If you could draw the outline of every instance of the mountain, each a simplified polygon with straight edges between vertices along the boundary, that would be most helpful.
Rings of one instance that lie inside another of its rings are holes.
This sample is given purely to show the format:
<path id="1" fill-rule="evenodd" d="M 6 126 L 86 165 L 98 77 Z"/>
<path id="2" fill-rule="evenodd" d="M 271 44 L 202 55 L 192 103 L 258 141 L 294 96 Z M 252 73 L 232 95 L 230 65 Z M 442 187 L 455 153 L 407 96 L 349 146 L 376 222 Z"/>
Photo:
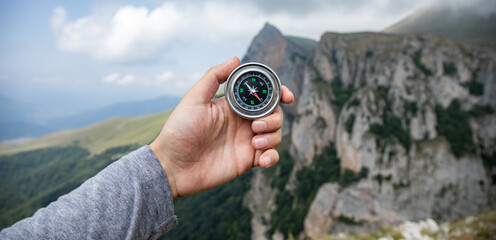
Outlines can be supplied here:
<path id="1" fill-rule="evenodd" d="M 437 2 L 420 10 L 397 23 L 383 30 L 383 32 L 400 34 L 420 32 L 428 33 L 432 33 L 451 38 L 461 42 L 484 46 L 496 49 L 496 2 L 491 0 L 467 1 L 468 2 L 456 1 L 446 1 Z"/>
<path id="2" fill-rule="evenodd" d="M 29 118 L 34 117 L 33 113 L 37 107 L 30 104 L 18 101 L 2 96 L 0 96 L 0 110 L 2 114 L 0 121 L 5 122 L 24 121 Z"/>
<path id="3" fill-rule="evenodd" d="M 348 232 L 355 233 L 375 231 L 387 226 L 430 218 L 443 222 L 485 211 L 495 203 L 496 190 L 496 54 L 493 50 L 461 44 L 450 39 L 428 33 L 403 34 L 367 33 L 324 33 L 319 42 L 282 35 L 273 25 L 266 24 L 251 43 L 242 62 L 255 61 L 266 64 L 275 70 L 283 82 L 294 90 L 297 102 L 284 107 L 283 143 L 279 146 L 280 160 L 274 167 L 267 169 L 258 168 L 218 188 L 175 201 L 175 208 L 181 224 L 163 237 L 172 239 L 258 239 L 319 238 L 331 233 Z M 13 149 L 2 146 L 1 153 L 15 153 L 0 157 L 0 176 L 5 204 L 0 206 L 0 219 L 7 219 L 4 226 L 24 216 L 76 186 L 85 177 L 69 178 L 81 171 L 88 176 L 134 147 L 134 139 L 142 137 L 142 128 L 150 130 L 141 143 L 148 141 L 158 132 L 166 116 L 161 117 L 126 118 L 110 120 L 86 129 L 58 133 L 55 137 L 29 143 Z M 117 120 L 127 122 L 121 131 Z M 59 179 L 72 184 L 60 186 Z"/>
<path id="4" fill-rule="evenodd" d="M 22 136 L 27 136 L 32 137 L 41 136 L 48 133 L 53 130 L 48 127 L 44 126 L 32 120 L 37 118 L 35 114 L 37 108 L 33 105 L 17 101 L 1 96 L 0 97 L 0 111 L 1 115 L 0 124 L 0 140 L 11 139 L 16 138 Z"/>
<path id="5" fill-rule="evenodd" d="M 298 102 L 287 113 L 291 121 L 284 131 L 288 134 L 287 147 L 289 151 L 272 170 L 256 169 L 245 202 L 253 216 L 251 222 L 253 239 L 286 238 L 290 235 L 304 237 L 320 237 L 330 232 L 355 232 L 368 231 L 409 220 L 435 219 L 439 221 L 447 221 L 485 210 L 495 201 L 496 157 L 496 81 L 495 77 L 496 53 L 486 49 L 459 44 L 449 39 L 426 33 L 399 35 L 380 33 L 353 33 L 349 34 L 325 33 L 312 53 L 308 54 L 291 45 L 289 39 L 267 24 L 252 43 L 247 54 L 251 61 L 258 61 L 273 67 L 288 86 L 301 86 L 296 92 Z"/>
<path id="6" fill-rule="evenodd" d="M 85 111 L 76 115 L 69 116 L 53 119 L 47 122 L 46 125 L 55 130 L 64 130 L 84 127 L 115 117 L 132 117 L 153 114 L 171 109 L 173 109 L 179 102 L 181 98 L 173 96 L 163 96 L 156 98 L 142 101 L 126 102 L 122 102 L 98 109 Z"/>
<path id="7" fill-rule="evenodd" d="M 21 137 L 36 137 L 44 135 L 54 131 L 53 129 L 40 125 L 30 122 L 21 121 L 17 120 L 15 121 L 9 121 L 11 122 L 4 121 L 0 122 L 0 141 L 11 139 L 15 139 Z"/>
<path id="8" fill-rule="evenodd" d="M 142 101 L 126 102 L 122 102 L 110 105 L 102 108 L 84 111 L 84 112 L 67 116 L 47 117 L 40 118 L 41 112 L 46 113 L 47 109 L 1 97 L 0 98 L 0 106 L 2 117 L 0 121 L 0 141 L 22 137 L 37 137 L 60 130 L 72 129 L 86 127 L 99 122 L 116 117 L 131 117 L 158 113 L 175 107 L 180 100 L 180 97 L 170 96 L 162 96 L 157 98 Z"/>

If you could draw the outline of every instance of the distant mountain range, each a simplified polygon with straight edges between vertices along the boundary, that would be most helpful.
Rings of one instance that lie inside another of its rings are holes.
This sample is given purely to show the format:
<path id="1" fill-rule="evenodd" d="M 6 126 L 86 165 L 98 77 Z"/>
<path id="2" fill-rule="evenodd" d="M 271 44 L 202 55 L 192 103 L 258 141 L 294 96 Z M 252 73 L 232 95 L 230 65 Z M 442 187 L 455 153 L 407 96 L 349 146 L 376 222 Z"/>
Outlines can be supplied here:
<path id="1" fill-rule="evenodd" d="M 89 110 L 77 114 L 66 116 L 56 117 L 40 122 L 38 118 L 39 112 L 44 110 L 29 104 L 16 101 L 0 96 L 0 112 L 1 116 L 0 123 L 0 141 L 24 137 L 38 137 L 56 131 L 86 127 L 105 120 L 116 117 L 129 117 L 153 114 L 169 110 L 175 107 L 180 100 L 180 97 L 170 96 L 163 96 L 149 100 L 129 102 L 121 102 L 97 109 Z"/>
<path id="2" fill-rule="evenodd" d="M 173 96 L 162 96 L 162 97 L 141 101 L 117 103 L 103 108 L 86 111 L 76 115 L 54 119 L 46 125 L 53 129 L 61 130 L 85 127 L 99 122 L 105 120 L 116 117 L 132 117 L 153 114 L 174 108 L 179 102 L 181 98 Z"/>
<path id="3" fill-rule="evenodd" d="M 451 38 L 458 41 L 471 44 L 484 46 L 496 49 L 496 1 L 492 0 L 482 0 L 478 1 L 470 1 L 457 3 L 456 1 L 438 1 L 437 3 L 424 8 L 383 30 L 386 33 L 396 33 L 400 34 L 422 32 L 432 33 Z"/>
<path id="4" fill-rule="evenodd" d="M 36 119 L 35 113 L 37 108 L 30 104 L 25 103 L 17 101 L 1 96 L 0 97 L 0 140 L 11 139 L 19 137 L 30 136 L 28 137 L 40 136 L 47 133 L 51 131 L 50 127 L 43 126 L 38 123 L 32 119 Z"/>

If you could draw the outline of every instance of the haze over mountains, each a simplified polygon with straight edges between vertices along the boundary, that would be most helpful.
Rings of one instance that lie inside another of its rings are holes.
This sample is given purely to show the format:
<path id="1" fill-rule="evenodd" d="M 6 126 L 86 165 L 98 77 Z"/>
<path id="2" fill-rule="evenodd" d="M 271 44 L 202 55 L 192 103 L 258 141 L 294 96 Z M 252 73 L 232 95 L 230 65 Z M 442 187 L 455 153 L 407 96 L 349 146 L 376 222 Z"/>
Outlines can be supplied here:
<path id="1" fill-rule="evenodd" d="M 490 47 L 496 50 L 496 1 L 488 0 L 462 1 L 448 1 L 439 1 L 418 11 L 412 15 L 393 25 L 382 31 L 386 33 L 398 33 L 402 34 L 406 33 L 427 32 L 436 34 L 454 39 L 461 42 Z"/>
<path id="2" fill-rule="evenodd" d="M 29 104 L 16 101 L 0 96 L 0 114 L 2 117 L 0 121 L 0 141 L 5 140 L 23 137 L 36 137 L 57 131 L 71 129 L 86 127 L 105 120 L 116 117 L 129 117 L 153 114 L 165 111 L 174 108 L 180 100 L 180 97 L 170 96 L 164 96 L 152 99 L 142 101 L 124 102 L 117 103 L 104 107 L 96 109 L 83 111 L 79 113 L 60 116 L 60 113 L 50 113 L 47 109 Z"/>

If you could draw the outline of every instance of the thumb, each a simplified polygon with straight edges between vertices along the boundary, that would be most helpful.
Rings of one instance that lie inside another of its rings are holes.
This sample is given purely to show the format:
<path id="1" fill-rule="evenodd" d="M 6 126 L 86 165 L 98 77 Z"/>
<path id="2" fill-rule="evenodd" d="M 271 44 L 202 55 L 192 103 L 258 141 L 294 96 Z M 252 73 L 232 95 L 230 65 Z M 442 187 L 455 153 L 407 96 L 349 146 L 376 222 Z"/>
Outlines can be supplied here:
<path id="1" fill-rule="evenodd" d="M 220 84 L 226 81 L 230 74 L 236 67 L 240 65 L 240 61 L 238 57 L 232 57 L 224 63 L 213 67 L 207 71 L 207 73 L 191 88 L 185 96 L 189 98 L 193 98 L 202 103 L 207 103 L 211 101 L 218 89 Z"/>

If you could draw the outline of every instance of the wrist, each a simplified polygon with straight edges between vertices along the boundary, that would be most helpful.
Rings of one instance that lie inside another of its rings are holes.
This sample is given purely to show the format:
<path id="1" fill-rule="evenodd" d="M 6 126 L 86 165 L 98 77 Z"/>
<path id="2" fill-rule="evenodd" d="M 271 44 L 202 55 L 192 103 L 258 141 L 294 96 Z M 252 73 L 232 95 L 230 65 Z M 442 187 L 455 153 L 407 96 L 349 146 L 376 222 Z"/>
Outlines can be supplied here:
<path id="1" fill-rule="evenodd" d="M 155 155 L 159 162 L 167 178 L 167 179 L 171 193 L 173 199 L 176 199 L 178 197 L 176 180 L 175 175 L 175 169 L 172 163 L 170 156 L 169 156 L 163 151 L 161 151 L 161 144 L 159 144 L 157 139 L 155 139 L 149 146 L 152 151 Z"/>

